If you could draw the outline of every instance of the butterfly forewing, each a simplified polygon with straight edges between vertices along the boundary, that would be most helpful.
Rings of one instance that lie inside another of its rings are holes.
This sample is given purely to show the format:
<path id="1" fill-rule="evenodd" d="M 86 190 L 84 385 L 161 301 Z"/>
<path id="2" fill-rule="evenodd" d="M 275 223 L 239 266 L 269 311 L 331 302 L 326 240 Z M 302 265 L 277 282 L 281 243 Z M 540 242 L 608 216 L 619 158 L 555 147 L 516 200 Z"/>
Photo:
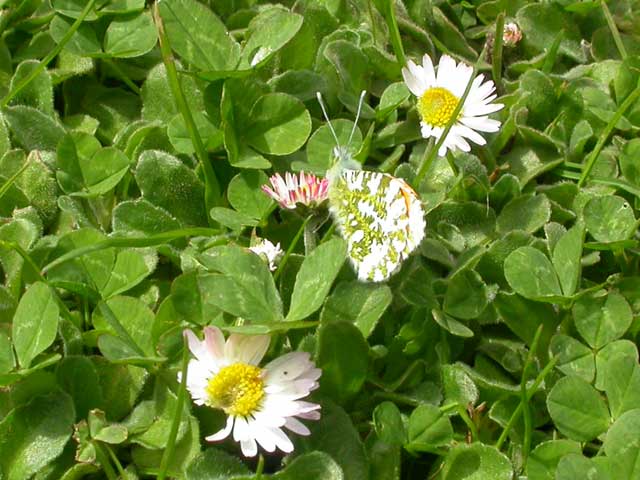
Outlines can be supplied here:
<path id="1" fill-rule="evenodd" d="M 384 173 L 344 169 L 330 182 L 329 195 L 331 210 L 340 231 L 348 244 L 348 255 L 357 272 L 358 278 L 364 281 L 383 281 L 390 277 L 423 239 L 425 227 L 424 214 L 421 204 L 415 192 L 405 181 Z"/>

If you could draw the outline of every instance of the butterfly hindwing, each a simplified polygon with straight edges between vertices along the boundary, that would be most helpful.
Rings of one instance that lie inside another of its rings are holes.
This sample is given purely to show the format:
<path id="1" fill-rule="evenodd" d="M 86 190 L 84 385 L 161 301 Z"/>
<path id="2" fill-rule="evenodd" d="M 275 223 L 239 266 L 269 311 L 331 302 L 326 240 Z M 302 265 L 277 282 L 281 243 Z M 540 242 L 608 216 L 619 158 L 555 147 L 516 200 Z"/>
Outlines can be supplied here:
<path id="1" fill-rule="evenodd" d="M 409 185 L 403 180 L 384 173 L 358 170 L 344 169 L 331 180 L 329 191 L 330 208 L 340 232 L 348 244 L 348 255 L 357 272 L 358 278 L 363 281 L 383 281 L 390 277 L 423 239 L 425 226 L 423 209 L 417 195 Z"/>

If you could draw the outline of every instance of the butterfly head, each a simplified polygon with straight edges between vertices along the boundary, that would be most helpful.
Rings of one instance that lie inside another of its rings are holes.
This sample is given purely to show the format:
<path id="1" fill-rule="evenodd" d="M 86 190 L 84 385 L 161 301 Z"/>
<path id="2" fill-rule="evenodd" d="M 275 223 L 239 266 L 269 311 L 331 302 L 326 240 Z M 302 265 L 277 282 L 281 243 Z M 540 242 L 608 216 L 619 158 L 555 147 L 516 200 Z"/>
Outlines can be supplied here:
<path id="1" fill-rule="evenodd" d="M 351 142 L 356 129 L 365 95 L 366 91 L 362 90 L 360 97 L 356 117 L 354 124 L 348 139 L 346 145 L 341 145 L 335 130 L 328 116 L 327 110 L 320 92 L 316 95 L 329 129 L 334 139 L 336 144 L 332 151 L 333 155 L 331 166 L 327 171 L 326 176 L 330 181 L 346 169 L 353 170 L 361 170 L 361 165 L 358 161 L 354 159 L 351 149 Z"/>

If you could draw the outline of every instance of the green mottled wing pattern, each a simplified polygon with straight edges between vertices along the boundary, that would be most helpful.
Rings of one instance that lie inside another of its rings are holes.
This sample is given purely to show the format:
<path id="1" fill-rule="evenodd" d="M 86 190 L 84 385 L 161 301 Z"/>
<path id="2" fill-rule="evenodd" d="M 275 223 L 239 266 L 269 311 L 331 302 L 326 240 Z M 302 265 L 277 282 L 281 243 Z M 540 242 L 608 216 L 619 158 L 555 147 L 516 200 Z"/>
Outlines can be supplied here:
<path id="1" fill-rule="evenodd" d="M 329 199 L 331 212 L 341 234 L 347 242 L 349 258 L 355 269 L 360 280 L 377 282 L 386 280 L 399 269 L 402 263 L 420 243 L 424 237 L 425 228 L 424 213 L 421 203 L 412 188 L 403 180 L 384 173 L 345 169 L 332 179 L 329 188 Z"/>

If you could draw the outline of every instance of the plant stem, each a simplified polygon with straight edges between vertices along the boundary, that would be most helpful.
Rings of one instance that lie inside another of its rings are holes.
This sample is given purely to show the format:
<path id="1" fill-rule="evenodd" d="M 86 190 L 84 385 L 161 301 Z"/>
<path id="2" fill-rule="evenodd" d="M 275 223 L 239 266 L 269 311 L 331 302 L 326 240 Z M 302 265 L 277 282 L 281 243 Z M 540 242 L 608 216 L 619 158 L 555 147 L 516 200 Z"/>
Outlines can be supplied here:
<path id="1" fill-rule="evenodd" d="M 168 36 L 167 35 L 158 8 L 158 3 L 154 3 L 153 12 L 159 39 L 161 53 L 166 69 L 168 82 L 178 109 L 182 116 L 188 131 L 191 140 L 205 177 L 205 203 L 207 211 L 207 218 L 210 219 L 209 213 L 212 207 L 221 205 L 222 201 L 220 184 L 216 176 L 188 105 L 181 87 L 176 68 Z"/>
<path id="2" fill-rule="evenodd" d="M 172 420 L 171 428 L 167 442 L 166 448 L 163 454 L 160 465 L 159 472 L 157 476 L 157 480 L 164 480 L 174 449 L 179 428 L 182 416 L 183 406 L 186 394 L 186 386 L 189 358 L 189 349 L 187 344 L 186 337 L 183 336 L 183 353 L 181 363 L 181 380 L 179 386 L 173 419 Z"/>
<path id="3" fill-rule="evenodd" d="M 278 279 L 288 259 L 292 253 L 296 246 L 300 238 L 303 234 L 306 228 L 307 223 L 309 222 L 313 215 L 309 215 L 304 221 L 300 227 L 284 255 L 278 266 L 278 267 L 273 276 L 275 281 Z"/>
<path id="4" fill-rule="evenodd" d="M 472 441 L 477 441 L 479 437 L 476 425 L 473 421 L 469 416 L 465 409 L 462 405 L 457 405 L 456 411 L 470 430 L 472 438 Z"/>
<path id="5" fill-rule="evenodd" d="M 99 442 L 93 442 L 96 454 L 96 458 L 102 467 L 106 476 L 110 480 L 117 480 L 118 476 L 115 471 L 113 467 L 110 463 L 107 455 L 102 448 Z"/>
<path id="6" fill-rule="evenodd" d="M 532 342 L 523 368 L 520 387 L 521 391 L 521 401 L 525 428 L 522 453 L 522 469 L 525 470 L 531 445 L 532 435 L 532 422 L 531 413 L 528 402 L 528 395 L 526 383 L 528 370 L 532 363 L 539 341 L 544 326 L 541 324 L 536 331 Z"/>
<path id="7" fill-rule="evenodd" d="M 496 88 L 499 92 L 503 92 L 502 77 L 502 62 L 503 46 L 504 24 L 504 11 L 498 15 L 496 22 L 496 27 L 492 55 L 492 73 Z"/>
<path id="8" fill-rule="evenodd" d="M 406 63 L 406 59 L 395 13 L 395 0 L 385 0 L 385 10 L 384 15 L 389 29 L 390 39 L 397 61 L 400 66 L 404 66 Z"/>
<path id="9" fill-rule="evenodd" d="M 528 402 L 533 396 L 542 382 L 555 366 L 557 362 L 557 358 L 553 357 L 538 376 L 530 389 L 527 390 L 526 402 Z M 523 407 L 522 400 L 514 411 L 498 440 L 495 446 L 496 449 L 500 450 L 509 433 L 522 411 Z"/>
<path id="10" fill-rule="evenodd" d="M 132 91 L 138 95 L 140 95 L 141 91 L 140 87 L 137 86 L 126 74 L 117 64 L 116 62 L 106 58 L 105 57 L 104 61 Z"/>
<path id="11" fill-rule="evenodd" d="M 604 144 L 615 127 L 617 123 L 622 117 L 628 108 L 631 107 L 640 96 L 640 81 L 639 79 L 637 86 L 629 95 L 618 109 L 605 128 L 603 132 L 600 136 L 594 149 L 587 158 L 586 165 L 578 182 L 578 188 L 582 187 L 594 166 L 598 156 L 604 146 Z"/>
<path id="12" fill-rule="evenodd" d="M 262 479 L 262 475 L 264 468 L 264 458 L 262 454 L 259 455 L 259 456 L 257 468 L 256 469 L 255 480 L 260 480 Z"/>
<path id="13" fill-rule="evenodd" d="M 58 44 L 53 50 L 49 52 L 43 60 L 4 97 L 0 103 L 0 108 L 6 107 L 13 98 L 19 93 L 44 70 L 49 63 L 56 57 L 72 37 L 86 17 L 94 7 L 96 0 L 89 0 L 79 17 L 74 22 Z"/>
<path id="14" fill-rule="evenodd" d="M 604 15 L 613 38 L 622 60 L 625 60 L 628 56 L 627 52 L 617 27 L 605 0 L 601 0 L 601 4 Z"/>

